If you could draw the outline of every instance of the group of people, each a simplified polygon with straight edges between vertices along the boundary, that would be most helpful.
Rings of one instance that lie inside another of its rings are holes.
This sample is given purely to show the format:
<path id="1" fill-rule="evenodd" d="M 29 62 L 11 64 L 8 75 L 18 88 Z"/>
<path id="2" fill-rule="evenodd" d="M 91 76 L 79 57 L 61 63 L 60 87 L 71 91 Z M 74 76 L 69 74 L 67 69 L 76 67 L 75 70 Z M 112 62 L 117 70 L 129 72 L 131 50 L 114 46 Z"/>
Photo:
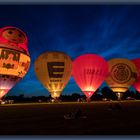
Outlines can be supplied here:
<path id="1" fill-rule="evenodd" d="M 85 116 L 84 116 L 80 108 L 79 107 L 76 111 L 72 112 L 69 114 L 64 115 L 64 118 L 67 119 L 76 119 L 81 118 L 85 119 L 87 117 Z"/>
<path id="2" fill-rule="evenodd" d="M 88 117 L 84 116 L 80 108 L 77 109 L 77 110 L 65 115 L 64 116 L 65 119 L 77 119 L 81 118 L 84 119 Z M 118 103 L 114 104 L 110 104 L 108 107 L 108 110 L 121 110 L 122 108 L 120 104 Z"/>

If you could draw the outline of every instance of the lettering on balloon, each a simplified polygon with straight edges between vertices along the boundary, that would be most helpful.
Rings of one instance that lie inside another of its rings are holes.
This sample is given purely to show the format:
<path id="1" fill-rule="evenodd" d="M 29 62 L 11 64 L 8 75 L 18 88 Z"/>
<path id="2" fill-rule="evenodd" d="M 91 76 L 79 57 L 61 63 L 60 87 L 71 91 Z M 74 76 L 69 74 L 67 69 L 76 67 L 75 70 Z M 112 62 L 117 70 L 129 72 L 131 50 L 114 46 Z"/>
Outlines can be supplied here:
<path id="1" fill-rule="evenodd" d="M 95 75 L 93 74 L 98 75 L 103 75 L 103 71 L 98 69 L 97 70 L 93 69 L 84 69 L 84 75 Z"/>
<path id="2" fill-rule="evenodd" d="M 20 77 L 9 75 L 0 75 L 1 82 L 2 81 L 9 81 L 9 83 L 13 81 L 17 81 L 21 78 Z"/>
<path id="3" fill-rule="evenodd" d="M 50 79 L 51 78 L 62 78 L 63 77 L 64 69 L 64 62 L 47 62 L 48 71 Z M 59 82 L 62 80 L 60 79 L 53 79 L 49 81 L 53 82 Z"/>
<path id="4" fill-rule="evenodd" d="M 53 79 L 55 80 L 50 80 L 50 82 L 61 82 L 63 80 L 59 79 L 60 80 Z"/>
<path id="5" fill-rule="evenodd" d="M 24 72 L 25 71 L 29 71 L 28 70 L 30 63 L 31 62 L 27 61 L 25 62 L 21 62 L 18 64 L 22 67 L 23 67 Z"/>
<path id="6" fill-rule="evenodd" d="M 119 63 L 117 64 L 112 67 L 111 74 L 112 79 L 116 82 L 120 84 L 122 84 L 126 83 L 131 80 L 132 74 L 131 68 L 126 64 L 122 63 Z"/>
<path id="7" fill-rule="evenodd" d="M 0 49 L 0 67 L 2 67 L 8 69 L 17 69 L 20 57 L 20 53 L 10 50 L 4 49 Z"/>

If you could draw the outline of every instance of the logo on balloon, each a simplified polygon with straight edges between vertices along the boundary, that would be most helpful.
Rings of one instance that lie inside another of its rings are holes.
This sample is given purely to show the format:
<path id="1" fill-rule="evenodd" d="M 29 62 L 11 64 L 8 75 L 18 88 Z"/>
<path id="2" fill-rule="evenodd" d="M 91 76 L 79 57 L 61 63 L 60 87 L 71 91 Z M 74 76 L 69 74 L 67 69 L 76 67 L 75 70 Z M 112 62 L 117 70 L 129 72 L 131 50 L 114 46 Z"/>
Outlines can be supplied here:
<path id="1" fill-rule="evenodd" d="M 47 63 L 49 75 L 50 78 L 54 78 L 55 79 L 51 79 L 50 82 L 61 82 L 63 77 L 64 69 L 64 62 L 49 62 Z M 61 79 L 58 79 L 59 78 Z"/>
<path id="2" fill-rule="evenodd" d="M 48 62 L 47 65 L 48 66 L 48 70 L 50 78 L 62 78 L 63 74 L 61 73 L 64 72 L 64 62 Z"/>
<path id="3" fill-rule="evenodd" d="M 118 83 L 121 84 L 127 83 L 130 79 L 131 81 L 132 73 L 131 69 L 127 64 L 121 63 L 119 63 L 117 64 L 112 67 L 111 74 L 113 80 Z"/>
<path id="4" fill-rule="evenodd" d="M 2 49 L 2 51 L 0 48 L 0 67 L 7 68 L 8 69 L 12 68 L 10 69 L 17 69 L 20 57 L 20 53 L 18 53 L 18 52 L 6 49 Z"/>

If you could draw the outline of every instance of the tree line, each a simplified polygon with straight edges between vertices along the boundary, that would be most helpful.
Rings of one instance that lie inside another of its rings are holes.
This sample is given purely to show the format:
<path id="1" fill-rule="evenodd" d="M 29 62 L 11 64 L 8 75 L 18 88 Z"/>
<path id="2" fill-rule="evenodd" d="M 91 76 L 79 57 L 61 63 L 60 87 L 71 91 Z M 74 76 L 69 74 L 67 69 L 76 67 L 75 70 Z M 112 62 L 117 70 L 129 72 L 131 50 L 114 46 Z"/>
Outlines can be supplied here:
<path id="1" fill-rule="evenodd" d="M 39 96 L 25 97 L 24 94 L 21 94 L 17 96 L 16 95 L 10 96 L 12 95 L 7 95 L 2 99 L 7 100 L 14 100 L 16 102 L 40 102 L 38 101 L 43 102 L 48 102 L 52 99 L 51 96 L 52 95 L 46 96 Z M 91 100 L 96 101 L 105 99 L 112 100 L 116 100 L 118 99 L 115 93 L 108 87 L 105 87 L 100 90 L 99 88 L 93 95 L 92 94 Z M 70 94 L 72 95 L 61 95 L 59 99 L 62 101 L 78 101 L 78 99 L 82 99 L 79 101 L 84 101 L 86 100 L 86 96 L 84 94 L 74 93 Z M 123 92 L 122 100 L 126 100 L 129 97 L 136 99 L 140 99 L 140 93 L 136 92 L 138 91 L 133 91 L 127 90 L 124 94 Z"/>

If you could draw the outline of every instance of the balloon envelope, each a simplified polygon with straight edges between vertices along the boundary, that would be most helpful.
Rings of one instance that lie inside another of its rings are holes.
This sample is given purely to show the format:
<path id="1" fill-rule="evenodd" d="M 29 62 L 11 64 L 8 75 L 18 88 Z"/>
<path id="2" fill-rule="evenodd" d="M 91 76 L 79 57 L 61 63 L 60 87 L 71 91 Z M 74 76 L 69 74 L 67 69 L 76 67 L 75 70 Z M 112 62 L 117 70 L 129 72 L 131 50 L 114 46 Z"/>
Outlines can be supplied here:
<path id="1" fill-rule="evenodd" d="M 113 59 L 112 59 L 108 61 L 109 67 L 109 75 L 106 79 L 106 82 L 110 87 L 113 91 L 114 92 L 124 92 L 135 82 L 137 73 L 137 70 L 135 66 L 130 60 L 122 58 L 115 58 Z"/>
<path id="2" fill-rule="evenodd" d="M 43 85 L 50 93 L 53 99 L 54 98 L 58 98 L 60 95 L 62 91 L 68 82 L 70 78 L 71 74 L 72 66 L 72 61 L 70 57 L 66 54 L 62 52 L 48 52 L 41 54 L 36 60 L 34 65 L 34 69 L 37 77 L 38 79 Z"/>
<path id="3" fill-rule="evenodd" d="M 25 36 L 22 31 L 15 27 L 5 27 L 0 29 L 0 99 L 17 83 L 20 79 L 24 77 L 24 76 L 27 72 L 29 68 L 30 62 L 30 57 L 28 51 L 21 47 L 20 49 L 20 44 L 19 40 L 16 40 L 16 39 L 19 34 L 20 31 L 21 35 Z M 16 32 L 12 34 L 9 30 L 9 28 Z M 27 41 L 25 44 L 22 42 L 22 45 L 28 47 L 26 46 Z M 3 32 L 5 32 L 7 33 L 3 35 Z M 26 51 L 23 51 L 24 50 Z"/>
<path id="4" fill-rule="evenodd" d="M 138 59 L 133 59 L 132 61 L 136 66 L 138 72 L 138 76 L 136 80 L 133 84 L 133 86 L 139 93 L 140 91 L 140 58 L 136 58 Z"/>
<path id="5" fill-rule="evenodd" d="M 28 41 L 27 38 L 26 34 L 21 30 L 18 28 L 10 26 L 6 26 L 8 27 L 4 27 L 0 29 L 0 46 L 4 46 L 2 47 L 10 49 L 14 50 L 13 49 L 24 53 L 29 55 L 28 49 L 27 46 Z"/>
<path id="6" fill-rule="evenodd" d="M 82 91 L 83 91 L 87 98 L 90 98 L 97 89 L 102 83 L 106 77 L 108 73 L 108 65 L 105 59 L 98 55 L 94 54 L 86 54 L 78 57 L 73 61 L 72 74 L 74 78 L 75 81 Z"/>

